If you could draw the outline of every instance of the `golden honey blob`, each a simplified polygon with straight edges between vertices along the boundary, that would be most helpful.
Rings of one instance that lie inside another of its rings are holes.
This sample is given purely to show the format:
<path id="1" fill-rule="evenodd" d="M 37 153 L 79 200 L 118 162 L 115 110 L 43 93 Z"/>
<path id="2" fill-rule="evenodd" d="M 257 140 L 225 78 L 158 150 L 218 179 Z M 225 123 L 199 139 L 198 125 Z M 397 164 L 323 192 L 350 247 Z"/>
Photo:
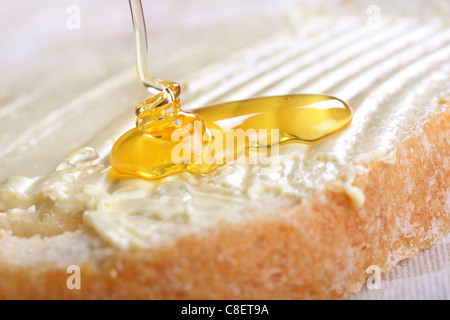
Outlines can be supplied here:
<path id="1" fill-rule="evenodd" d="M 156 179 L 181 172 L 200 173 L 207 173 L 228 162 L 234 160 L 253 149 L 270 149 L 286 143 L 295 142 L 312 144 L 342 130 L 350 124 L 352 117 L 352 111 L 348 104 L 337 98 L 325 95 L 304 94 L 266 97 L 232 102 L 196 109 L 194 113 L 181 110 L 178 96 L 179 87 L 169 88 L 135 108 L 138 117 L 136 122 L 137 126 L 120 137 L 113 146 L 110 156 L 111 165 L 119 173 L 151 179 Z M 177 94 L 172 94 L 175 89 Z"/>

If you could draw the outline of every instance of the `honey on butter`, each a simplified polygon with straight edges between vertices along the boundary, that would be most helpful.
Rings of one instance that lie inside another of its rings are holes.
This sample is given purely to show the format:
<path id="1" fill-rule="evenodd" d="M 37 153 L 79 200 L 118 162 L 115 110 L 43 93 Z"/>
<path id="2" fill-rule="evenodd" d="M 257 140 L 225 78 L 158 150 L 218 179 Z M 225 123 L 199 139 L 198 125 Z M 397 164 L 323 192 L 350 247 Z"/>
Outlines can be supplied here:
<path id="1" fill-rule="evenodd" d="M 351 123 L 352 113 L 350 107 L 343 101 L 333 97 L 322 95 L 290 95 L 260 98 L 232 102 L 196 109 L 194 113 L 181 111 L 179 98 L 169 102 L 162 96 L 169 96 L 166 90 L 136 107 L 137 118 L 136 127 L 121 136 L 113 146 L 110 157 L 112 168 L 121 173 L 155 179 L 185 171 L 193 173 L 207 173 L 228 162 L 236 159 L 251 149 L 268 149 L 291 142 L 299 142 L 309 144 L 315 143 L 343 129 Z"/>

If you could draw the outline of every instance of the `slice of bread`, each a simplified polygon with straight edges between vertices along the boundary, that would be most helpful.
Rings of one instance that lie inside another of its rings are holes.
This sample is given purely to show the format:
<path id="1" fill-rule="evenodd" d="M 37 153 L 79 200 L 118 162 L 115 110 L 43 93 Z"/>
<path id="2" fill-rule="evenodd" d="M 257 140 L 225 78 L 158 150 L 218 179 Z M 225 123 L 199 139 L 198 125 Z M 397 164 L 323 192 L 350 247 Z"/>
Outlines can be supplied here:
<path id="1" fill-rule="evenodd" d="M 55 83 L 34 81 L 42 90 L 26 96 L 0 110 L 7 133 L 0 141 L 0 297 L 8 299 L 296 299 L 341 298 L 359 290 L 366 280 L 368 267 L 377 265 L 385 274 L 399 261 L 431 246 L 450 231 L 450 85 L 449 72 L 450 42 L 446 18 L 432 4 L 415 2 L 405 13 L 403 3 L 397 13 L 386 0 L 391 11 L 380 21 L 376 19 L 381 7 L 356 4 L 342 10 L 293 10 L 279 22 L 277 32 L 265 32 L 270 24 L 255 20 L 260 38 L 205 69 L 205 59 L 224 45 L 215 32 L 208 46 L 193 45 L 164 58 L 168 71 L 178 70 L 169 61 L 185 61 L 188 55 L 192 70 L 202 69 L 183 78 L 182 106 L 191 107 L 252 97 L 296 93 L 326 93 L 348 100 L 354 111 L 354 119 L 349 129 L 314 146 L 287 145 L 272 166 L 229 164 L 207 175 L 183 174 L 152 182 L 141 179 L 120 179 L 111 174 L 108 158 L 112 142 L 133 124 L 132 105 L 139 102 L 135 71 L 131 70 L 86 88 L 79 84 L 70 87 L 77 99 L 67 102 L 67 95 L 54 95 Z M 226 43 L 250 42 L 251 32 L 243 32 L 240 24 Z M 92 78 L 91 68 L 79 77 L 84 81 Z M 23 118 L 14 117 L 12 111 L 22 107 Z M 115 60 L 103 63 L 114 71 Z M 115 43 L 118 30 L 110 37 Z"/>
<path id="2" fill-rule="evenodd" d="M 366 270 L 371 265 L 379 266 L 386 273 L 399 261 L 415 254 L 421 249 L 428 248 L 450 231 L 449 201 L 450 169 L 450 109 L 447 103 L 444 112 L 433 115 L 422 125 L 421 134 L 413 136 L 396 146 L 397 152 L 395 163 L 378 161 L 370 164 L 370 171 L 356 176 L 354 185 L 365 194 L 365 204 L 359 209 L 354 209 L 347 189 L 331 186 L 289 207 L 281 208 L 275 213 L 236 223 L 229 223 L 178 239 L 175 244 L 147 250 L 114 250 L 105 246 L 89 230 L 81 229 L 49 238 L 32 237 L 25 240 L 4 232 L 0 242 L 2 258 L 0 265 L 0 297 L 5 298 L 38 298 L 43 299 L 66 298 L 80 298 L 199 299 L 317 299 L 340 298 L 360 289 L 367 275 Z M 71 274 L 66 268 L 74 261 L 84 261 L 81 265 L 81 290 L 69 290 L 65 283 Z M 37 261 L 30 261 L 30 257 L 40 257 Z"/>

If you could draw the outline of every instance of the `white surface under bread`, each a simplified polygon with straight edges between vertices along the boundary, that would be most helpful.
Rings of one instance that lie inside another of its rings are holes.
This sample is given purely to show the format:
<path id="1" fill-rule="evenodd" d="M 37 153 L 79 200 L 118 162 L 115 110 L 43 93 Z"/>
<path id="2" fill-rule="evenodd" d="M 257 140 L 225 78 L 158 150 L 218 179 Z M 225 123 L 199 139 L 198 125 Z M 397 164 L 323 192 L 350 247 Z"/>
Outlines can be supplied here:
<path id="1" fill-rule="evenodd" d="M 397 124 L 408 122 L 413 128 L 420 124 L 420 118 L 440 110 L 439 99 L 449 97 L 450 30 L 446 15 L 449 9 L 440 1 L 412 1 L 406 10 L 402 1 L 374 1 L 351 4 L 340 12 L 328 3 L 319 9 L 302 1 L 264 1 L 227 1 L 211 3 L 206 1 L 144 1 L 151 38 L 153 71 L 161 79 L 179 81 L 183 88 L 182 103 L 187 108 L 256 96 L 292 93 L 329 93 L 349 101 L 356 111 L 352 126 L 342 134 L 313 147 L 291 146 L 282 150 L 280 166 L 267 168 L 228 165 L 205 177 L 186 174 L 155 183 L 138 180 L 116 182 L 108 180 L 108 154 L 113 141 L 134 123 L 133 106 L 148 95 L 138 82 L 135 71 L 133 39 L 127 3 L 79 1 L 81 28 L 70 30 L 66 25 L 72 3 L 46 0 L 38 5 L 24 1 L 19 4 L 1 3 L 2 27 L 0 46 L 6 49 L 0 64 L 4 72 L 0 78 L 0 117 L 5 125 L 0 128 L 0 211 L 0 225 L 14 233 L 15 226 L 35 222 L 35 217 L 47 214 L 76 214 L 105 240 L 117 247 L 147 247 L 166 243 L 182 232 L 192 232 L 196 228 L 233 218 L 270 210 L 271 206 L 290 203 L 324 186 L 327 182 L 343 176 L 350 187 L 353 178 L 348 172 L 364 172 L 364 163 L 372 156 L 395 162 L 395 151 L 389 147 L 391 141 L 400 140 L 413 133 L 399 131 Z M 404 261 L 383 281 L 381 290 L 365 290 L 353 298 L 450 298 L 449 282 L 438 281 L 440 277 L 450 278 L 448 238 L 415 258 Z M 19 23 L 13 16 L 20 13 L 30 18 Z M 72 150 L 69 161 L 63 160 Z M 428 258 L 436 263 L 427 266 Z"/>

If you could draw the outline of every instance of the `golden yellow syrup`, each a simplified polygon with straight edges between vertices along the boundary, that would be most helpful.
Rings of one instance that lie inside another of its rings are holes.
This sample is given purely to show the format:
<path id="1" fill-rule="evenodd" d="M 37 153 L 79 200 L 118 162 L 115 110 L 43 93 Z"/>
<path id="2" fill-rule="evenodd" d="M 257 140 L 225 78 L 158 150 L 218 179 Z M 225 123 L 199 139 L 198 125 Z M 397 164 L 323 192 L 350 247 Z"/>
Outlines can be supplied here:
<path id="1" fill-rule="evenodd" d="M 268 151 L 272 154 L 279 145 L 291 142 L 299 142 L 309 144 L 315 143 L 343 129 L 350 124 L 352 116 L 351 108 L 344 101 L 325 95 L 291 95 L 261 98 L 232 102 L 196 109 L 194 113 L 181 110 L 179 97 L 180 89 L 178 84 L 156 79 L 150 74 L 146 29 L 141 0 L 129 0 L 132 15 L 136 41 L 137 70 L 141 82 L 151 91 L 158 93 L 136 107 L 137 120 L 135 128 L 127 132 L 116 141 L 110 154 L 110 161 L 113 168 L 119 173 L 154 179 L 182 172 L 199 173 L 207 173 L 230 161 L 243 159 L 250 163 L 255 163 L 255 157 L 250 158 L 250 151 Z"/>
<path id="2" fill-rule="evenodd" d="M 164 91 L 140 105 L 136 109 L 137 117 L 136 127 L 119 138 L 112 149 L 110 157 L 112 167 L 120 173 L 154 179 L 181 172 L 200 173 L 208 173 L 227 162 L 235 160 L 252 149 L 268 149 L 290 142 L 315 143 L 330 135 L 340 131 L 350 124 L 352 117 L 352 112 L 349 106 L 342 100 L 327 95 L 291 95 L 259 98 L 232 102 L 196 109 L 194 113 L 181 111 L 179 97 L 179 87 L 174 84 L 173 88 Z M 176 97 L 171 102 L 169 97 Z"/>

